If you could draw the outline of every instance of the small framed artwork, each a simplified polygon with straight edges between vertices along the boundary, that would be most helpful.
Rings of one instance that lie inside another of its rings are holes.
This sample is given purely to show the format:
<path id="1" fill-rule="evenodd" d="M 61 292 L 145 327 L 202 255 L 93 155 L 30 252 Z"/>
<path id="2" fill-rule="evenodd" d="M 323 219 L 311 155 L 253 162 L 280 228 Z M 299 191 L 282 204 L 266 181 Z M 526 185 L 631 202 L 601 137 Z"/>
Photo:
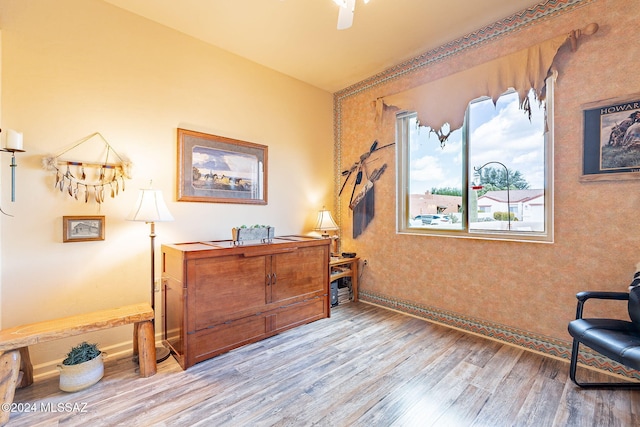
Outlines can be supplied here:
<path id="1" fill-rule="evenodd" d="M 99 241 L 105 239 L 105 216 L 63 216 L 63 242 Z"/>
<path id="2" fill-rule="evenodd" d="M 601 101 L 583 106 L 584 134 L 583 161 L 583 174 L 579 180 L 584 181 L 625 180 L 640 179 L 640 94 Z"/>
<path id="3" fill-rule="evenodd" d="M 267 205 L 267 164 L 268 150 L 267 146 L 239 140 L 182 129 L 178 129 L 178 201 L 254 204 Z"/>

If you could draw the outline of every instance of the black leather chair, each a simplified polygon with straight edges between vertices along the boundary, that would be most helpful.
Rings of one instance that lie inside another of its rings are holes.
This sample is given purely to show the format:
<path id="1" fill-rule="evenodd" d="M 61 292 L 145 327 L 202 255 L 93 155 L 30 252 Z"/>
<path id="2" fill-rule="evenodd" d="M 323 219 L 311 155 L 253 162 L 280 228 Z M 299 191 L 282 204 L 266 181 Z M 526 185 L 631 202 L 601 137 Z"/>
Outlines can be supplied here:
<path id="1" fill-rule="evenodd" d="M 568 326 L 569 332 L 573 338 L 573 343 L 570 368 L 570 379 L 579 386 L 586 388 L 640 388 L 640 382 L 621 382 L 583 383 L 575 380 L 579 346 L 580 343 L 623 365 L 640 371 L 640 286 L 636 286 L 629 293 L 623 292 L 581 292 L 576 295 L 578 300 L 576 315 L 576 320 L 571 321 Z M 583 306 L 588 299 L 598 299 L 628 301 L 628 310 L 630 321 L 624 320 L 600 318 L 583 318 Z"/>

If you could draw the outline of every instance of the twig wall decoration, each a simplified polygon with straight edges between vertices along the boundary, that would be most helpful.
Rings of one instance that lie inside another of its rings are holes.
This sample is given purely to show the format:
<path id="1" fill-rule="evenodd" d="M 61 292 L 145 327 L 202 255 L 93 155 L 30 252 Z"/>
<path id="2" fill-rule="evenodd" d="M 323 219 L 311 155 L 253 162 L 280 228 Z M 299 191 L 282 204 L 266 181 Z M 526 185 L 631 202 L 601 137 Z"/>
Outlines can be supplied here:
<path id="1" fill-rule="evenodd" d="M 82 200 L 86 203 L 93 200 L 100 205 L 105 201 L 105 191 L 109 191 L 111 197 L 113 198 L 125 189 L 125 179 L 130 179 L 132 164 L 127 160 L 118 154 L 100 133 L 96 132 L 80 140 L 70 148 L 57 155 L 45 156 L 42 161 L 45 170 L 55 172 L 55 181 L 54 188 L 61 192 L 65 192 L 71 197 L 77 200 Z M 64 160 L 60 157 L 95 137 L 99 137 L 102 141 L 106 150 L 104 162 L 91 162 Z"/>

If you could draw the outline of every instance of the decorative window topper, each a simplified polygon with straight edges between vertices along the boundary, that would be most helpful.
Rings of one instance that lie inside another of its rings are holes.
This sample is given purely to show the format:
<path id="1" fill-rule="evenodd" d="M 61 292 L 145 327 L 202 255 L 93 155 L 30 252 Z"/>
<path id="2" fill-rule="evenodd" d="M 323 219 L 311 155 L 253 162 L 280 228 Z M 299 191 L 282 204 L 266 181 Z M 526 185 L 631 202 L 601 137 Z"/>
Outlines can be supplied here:
<path id="1" fill-rule="evenodd" d="M 54 188 L 66 193 L 77 200 L 83 199 L 87 204 L 90 199 L 101 205 L 105 199 L 105 191 L 109 192 L 112 199 L 125 189 L 125 179 L 131 179 L 131 162 L 119 155 L 98 131 L 79 141 L 70 148 L 57 155 L 44 157 L 42 161 L 46 170 L 55 172 L 55 181 Z M 94 137 L 99 137 L 104 144 L 104 162 L 89 162 L 74 160 L 62 160 L 62 156 L 77 148 Z"/>

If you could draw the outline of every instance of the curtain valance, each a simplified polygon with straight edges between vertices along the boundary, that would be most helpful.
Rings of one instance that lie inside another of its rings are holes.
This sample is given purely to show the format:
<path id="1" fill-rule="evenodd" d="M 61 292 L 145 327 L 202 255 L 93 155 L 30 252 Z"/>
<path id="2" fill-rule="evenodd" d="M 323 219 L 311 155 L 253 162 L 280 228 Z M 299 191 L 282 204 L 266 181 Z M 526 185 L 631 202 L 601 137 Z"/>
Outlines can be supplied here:
<path id="1" fill-rule="evenodd" d="M 451 131 L 462 127 L 467 106 L 472 100 L 484 96 L 490 96 L 495 103 L 500 96 L 512 87 L 518 92 L 522 108 L 528 109 L 527 94 L 533 87 L 539 100 L 544 99 L 545 81 L 552 68 L 553 62 L 559 49 L 567 40 L 571 40 L 571 47 L 575 51 L 577 38 L 583 34 L 594 34 L 598 28 L 597 24 L 591 24 L 583 30 L 575 30 L 570 33 L 555 37 L 533 46 L 408 90 L 376 100 L 377 113 L 381 115 L 384 106 L 393 106 L 399 109 L 416 112 L 421 125 L 430 127 L 441 135 L 441 140 L 447 139 L 442 134 L 442 127 L 448 123 Z"/>

